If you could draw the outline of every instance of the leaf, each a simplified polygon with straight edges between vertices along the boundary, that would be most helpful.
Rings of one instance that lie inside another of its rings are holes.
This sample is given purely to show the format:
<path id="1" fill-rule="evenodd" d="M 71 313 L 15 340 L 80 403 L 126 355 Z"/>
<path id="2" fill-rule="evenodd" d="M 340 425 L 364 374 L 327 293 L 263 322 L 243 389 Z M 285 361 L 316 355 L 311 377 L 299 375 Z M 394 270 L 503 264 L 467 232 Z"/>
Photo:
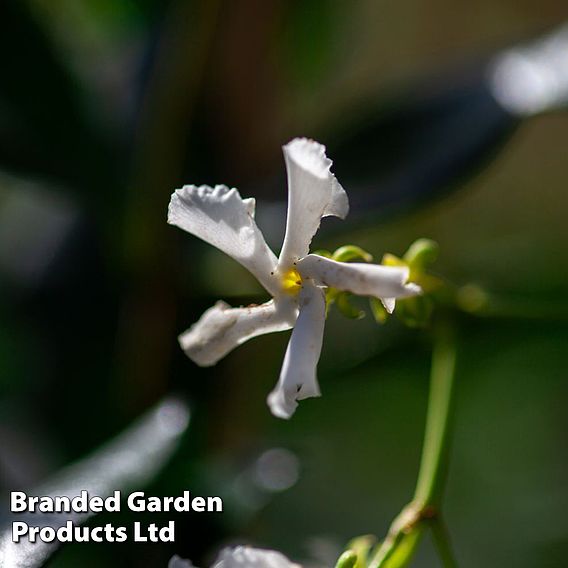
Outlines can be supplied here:
<path id="1" fill-rule="evenodd" d="M 169 398 L 161 402 L 139 419 L 125 431 L 86 458 L 65 468 L 42 485 L 26 492 L 31 496 L 78 496 L 83 489 L 90 494 L 105 497 L 110 496 L 114 491 L 140 487 L 148 483 L 164 466 L 176 449 L 189 421 L 189 410 L 181 400 Z M 8 527 L 0 535 L 0 559 L 6 568 L 39 568 L 58 547 L 57 543 L 29 542 L 25 538 L 17 544 L 12 542 L 12 521 L 18 520 L 33 525 L 51 526 L 55 528 L 64 525 L 69 519 L 75 524 L 83 524 L 94 513 L 71 513 L 28 515 L 19 514 L 8 519 Z"/>
<path id="2" fill-rule="evenodd" d="M 82 188 L 93 179 L 102 179 L 101 175 L 106 169 L 105 154 L 101 141 L 97 140 L 93 126 L 86 118 L 83 106 L 82 94 L 75 79 L 62 61 L 50 38 L 34 15 L 26 2 L 9 0 L 0 4 L 0 59 L 2 78 L 0 82 L 0 167 L 11 171 L 20 172 L 40 177 L 48 176 Z"/>

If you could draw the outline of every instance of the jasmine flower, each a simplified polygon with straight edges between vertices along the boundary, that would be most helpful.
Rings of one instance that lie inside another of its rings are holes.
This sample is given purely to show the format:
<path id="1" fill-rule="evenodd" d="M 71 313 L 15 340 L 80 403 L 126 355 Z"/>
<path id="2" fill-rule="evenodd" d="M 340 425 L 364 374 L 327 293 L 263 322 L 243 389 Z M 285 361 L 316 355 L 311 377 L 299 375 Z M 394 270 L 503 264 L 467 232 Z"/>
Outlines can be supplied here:
<path id="1" fill-rule="evenodd" d="M 309 253 L 309 247 L 323 217 L 334 216 L 344 219 L 349 208 L 347 194 L 330 170 L 332 163 L 326 156 L 324 146 L 312 140 L 298 137 L 283 147 L 288 177 L 288 207 L 285 239 L 278 259 L 268 246 L 254 219 L 255 203 L 253 198 L 243 199 L 236 188 L 187 185 L 175 191 L 169 205 L 168 222 L 198 237 L 229 255 L 250 271 L 272 298 L 264 304 L 233 308 L 221 300 L 204 313 L 197 323 L 179 337 L 180 344 L 188 356 L 200 366 L 213 365 L 237 346 L 252 338 L 263 334 L 293 329 L 277 385 L 266 399 L 271 411 L 276 417 L 289 418 L 294 412 L 300 400 L 321 395 L 315 370 L 321 353 L 326 310 L 325 289 L 330 287 L 360 295 L 380 298 L 389 312 L 395 308 L 395 299 L 420 294 L 420 287 L 407 282 L 409 274 L 408 267 L 389 267 L 375 264 L 339 262 Z"/>

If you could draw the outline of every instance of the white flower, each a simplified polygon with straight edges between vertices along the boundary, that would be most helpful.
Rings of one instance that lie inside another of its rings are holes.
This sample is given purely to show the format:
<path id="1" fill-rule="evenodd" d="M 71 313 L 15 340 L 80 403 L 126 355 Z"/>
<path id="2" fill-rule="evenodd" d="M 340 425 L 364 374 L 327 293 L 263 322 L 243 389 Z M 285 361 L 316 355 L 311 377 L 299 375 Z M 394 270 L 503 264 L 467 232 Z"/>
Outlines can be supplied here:
<path id="1" fill-rule="evenodd" d="M 299 400 L 321 395 L 316 376 L 316 367 L 321 351 L 326 308 L 324 288 L 331 287 L 361 295 L 381 298 L 389 311 L 393 311 L 395 299 L 420 294 L 420 287 L 407 282 L 408 268 L 359 263 L 342 263 L 309 253 L 309 246 L 324 216 L 336 216 L 343 219 L 347 215 L 349 207 L 346 193 L 330 170 L 332 163 L 326 156 L 324 145 L 302 138 L 293 140 L 283 147 L 288 177 L 288 209 L 285 238 L 279 258 L 271 251 L 254 220 L 255 199 L 242 199 L 237 190 L 220 185 L 214 187 L 189 185 L 177 190 L 172 196 L 169 207 L 168 221 L 216 247 L 235 259 L 252 273 L 273 298 L 262 305 L 234 308 L 221 301 L 205 312 L 198 322 L 178 338 L 182 347 L 193 361 L 202 366 L 213 365 L 238 345 L 258 335 L 293 328 L 278 383 L 268 397 L 268 405 L 275 416 L 288 419 L 294 412 Z"/>
<path id="2" fill-rule="evenodd" d="M 191 562 L 191 561 L 183 559 L 179 556 L 177 555 L 173 555 L 175 556 L 172 556 L 168 563 L 168 567 L 166 568 L 196 568 Z"/>
<path id="3" fill-rule="evenodd" d="M 238 546 L 234 548 L 227 548 L 223 549 L 211 568 L 302 568 L 299 565 L 291 562 L 283 555 L 277 551 L 257 549 L 245 546 Z M 191 562 L 182 559 L 178 556 L 174 556 L 168 564 L 168 568 L 195 568 Z"/>

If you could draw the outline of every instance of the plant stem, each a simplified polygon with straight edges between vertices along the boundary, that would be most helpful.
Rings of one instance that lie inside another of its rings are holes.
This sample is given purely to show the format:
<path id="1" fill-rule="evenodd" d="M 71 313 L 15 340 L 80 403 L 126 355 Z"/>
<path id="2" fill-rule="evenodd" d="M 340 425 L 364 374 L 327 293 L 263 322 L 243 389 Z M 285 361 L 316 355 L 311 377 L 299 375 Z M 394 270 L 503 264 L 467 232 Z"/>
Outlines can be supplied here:
<path id="1" fill-rule="evenodd" d="M 453 398 L 456 354 L 456 350 L 454 330 L 448 322 L 439 322 L 434 331 L 434 346 L 432 359 L 431 380 L 425 434 L 421 462 L 414 499 L 419 505 L 421 509 L 432 507 L 437 508 L 445 482 L 449 447 L 449 435 L 452 416 L 452 402 Z"/>
<path id="2" fill-rule="evenodd" d="M 442 518 L 439 516 L 433 520 L 430 526 L 434 543 L 436 547 L 438 554 L 444 568 L 457 568 L 457 563 L 455 559 L 451 548 L 449 534 L 446 526 Z"/>
<path id="3" fill-rule="evenodd" d="M 456 343 L 454 329 L 448 321 L 438 321 L 434 328 L 434 343 L 432 360 L 430 390 L 423 448 L 417 483 L 414 498 L 401 512 L 393 522 L 385 539 L 377 551 L 369 566 L 373 568 L 401 568 L 408 565 L 417 547 L 426 524 L 430 524 L 435 532 L 435 537 L 439 553 L 446 566 L 455 567 L 456 565 L 450 552 L 449 543 L 438 512 L 445 483 L 449 448 L 456 356 Z"/>

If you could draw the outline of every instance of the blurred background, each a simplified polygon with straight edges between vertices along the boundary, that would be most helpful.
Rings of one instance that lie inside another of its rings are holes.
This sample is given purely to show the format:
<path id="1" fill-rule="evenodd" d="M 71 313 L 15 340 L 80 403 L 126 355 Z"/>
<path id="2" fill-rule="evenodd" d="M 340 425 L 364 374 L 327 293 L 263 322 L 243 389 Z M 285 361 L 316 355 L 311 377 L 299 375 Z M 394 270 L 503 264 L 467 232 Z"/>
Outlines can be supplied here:
<path id="1" fill-rule="evenodd" d="M 175 495 L 187 488 L 197 495 L 223 495 L 226 509 L 222 515 L 106 515 L 90 524 L 177 521 L 176 544 L 75 544 L 64 546 L 49 560 L 49 567 L 164 566 L 174 552 L 204 567 L 221 545 L 240 541 L 280 549 L 298 561 L 333 559 L 347 540 L 358 534 L 384 535 L 391 520 L 412 495 L 422 442 L 430 358 L 429 331 L 406 329 L 394 319 L 378 327 L 370 316 L 355 322 L 330 313 L 318 375 L 324 397 L 303 402 L 289 423 L 272 418 L 264 401 L 277 379 L 288 334 L 265 336 L 245 344 L 212 369 L 198 369 L 179 349 L 176 337 L 220 297 L 235 306 L 265 299 L 252 277 L 229 258 L 165 223 L 169 195 L 184 183 L 226 183 L 257 199 L 258 222 L 277 252 L 283 234 L 286 188 L 281 146 L 294 136 L 310 136 L 327 145 L 337 175 L 352 200 L 352 212 L 346 223 L 325 222 L 313 245 L 331 250 L 345 243 L 359 244 L 379 258 L 387 251 L 400 255 L 419 236 L 437 240 L 442 251 L 435 270 L 457 285 L 478 285 L 490 300 L 484 311 L 460 314 L 456 425 L 445 512 L 460 566 L 562 568 L 568 555 L 568 487 L 566 347 L 568 338 L 567 161 L 568 114 L 563 109 L 562 80 L 551 97 L 534 95 L 534 69 L 552 62 L 568 73 L 568 42 L 534 54 L 535 66 L 498 74 L 517 47 L 556 30 L 568 17 L 564 2 L 412 0 L 396 3 L 367 0 L 271 0 L 5 0 L 0 7 L 0 472 L 2 495 L 39 486 L 61 469 L 100 447 L 165 396 L 174 394 L 189 404 L 191 421 L 174 455 L 142 490 L 158 495 Z M 438 566 L 427 538 L 415 562 L 418 567 Z"/>

